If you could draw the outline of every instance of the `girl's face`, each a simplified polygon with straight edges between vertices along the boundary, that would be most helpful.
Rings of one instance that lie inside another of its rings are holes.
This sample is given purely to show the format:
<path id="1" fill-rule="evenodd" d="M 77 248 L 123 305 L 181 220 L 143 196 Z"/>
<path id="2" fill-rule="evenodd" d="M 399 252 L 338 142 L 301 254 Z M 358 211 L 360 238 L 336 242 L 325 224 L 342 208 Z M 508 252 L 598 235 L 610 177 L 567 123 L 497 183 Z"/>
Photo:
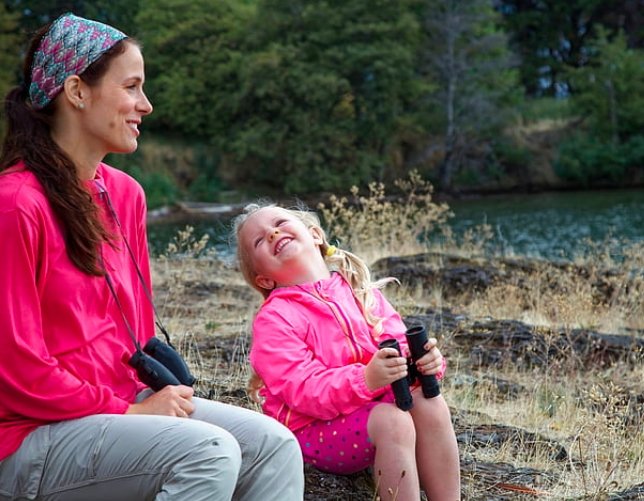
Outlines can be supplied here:
<path id="1" fill-rule="evenodd" d="M 108 69 L 97 85 L 87 88 L 88 98 L 83 115 L 83 135 L 82 140 L 88 148 L 97 153 L 131 153 L 137 149 L 137 139 L 140 133 L 138 128 L 144 116 L 152 112 L 152 106 L 143 91 L 144 77 L 144 62 L 139 48 L 131 43 L 126 43 L 126 50 L 112 60 Z"/>
<path id="2" fill-rule="evenodd" d="M 255 281 L 258 286 L 264 289 L 272 289 L 278 286 L 292 285 L 301 282 L 307 270 L 320 260 L 324 264 L 318 247 L 324 242 L 320 230 L 314 227 L 309 228 L 297 217 L 282 208 L 274 207 L 267 207 L 259 210 L 251 215 L 244 223 L 239 233 L 239 243 L 245 251 L 251 261 L 256 274 Z"/>

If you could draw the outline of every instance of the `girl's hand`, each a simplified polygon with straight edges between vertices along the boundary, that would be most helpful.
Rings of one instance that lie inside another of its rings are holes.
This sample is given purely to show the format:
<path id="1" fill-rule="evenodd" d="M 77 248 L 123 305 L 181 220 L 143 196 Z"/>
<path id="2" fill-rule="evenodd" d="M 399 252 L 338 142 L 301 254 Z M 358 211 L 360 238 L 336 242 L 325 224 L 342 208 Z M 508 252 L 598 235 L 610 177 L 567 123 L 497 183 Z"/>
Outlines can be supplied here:
<path id="1" fill-rule="evenodd" d="M 405 358 L 400 356 L 395 348 L 382 348 L 376 352 L 365 368 L 365 382 L 370 391 L 374 391 L 379 388 L 383 387 L 407 375 L 407 362 Z"/>
<path id="2" fill-rule="evenodd" d="M 438 374 L 441 370 L 443 365 L 443 357 L 436 345 L 438 341 L 434 338 L 430 338 L 424 347 L 428 351 L 422 357 L 417 360 L 415 364 L 419 372 L 424 375 Z"/>
<path id="3" fill-rule="evenodd" d="M 194 410 L 194 405 L 191 401 L 194 392 L 193 388 L 186 386 L 173 386 L 169 385 L 148 397 L 140 403 L 131 404 L 125 414 L 137 414 L 160 415 L 179 417 L 188 417 Z"/>

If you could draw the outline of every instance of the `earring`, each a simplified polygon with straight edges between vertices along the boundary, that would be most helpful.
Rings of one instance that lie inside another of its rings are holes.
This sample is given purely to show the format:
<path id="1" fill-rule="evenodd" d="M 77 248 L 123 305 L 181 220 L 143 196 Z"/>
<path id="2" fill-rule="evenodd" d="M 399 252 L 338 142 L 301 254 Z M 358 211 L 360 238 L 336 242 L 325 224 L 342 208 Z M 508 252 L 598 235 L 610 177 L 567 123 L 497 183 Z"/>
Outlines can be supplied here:
<path id="1" fill-rule="evenodd" d="M 77 107 L 79 110 L 83 110 L 85 107 L 84 103 L 80 102 L 78 104 L 77 102 Z"/>

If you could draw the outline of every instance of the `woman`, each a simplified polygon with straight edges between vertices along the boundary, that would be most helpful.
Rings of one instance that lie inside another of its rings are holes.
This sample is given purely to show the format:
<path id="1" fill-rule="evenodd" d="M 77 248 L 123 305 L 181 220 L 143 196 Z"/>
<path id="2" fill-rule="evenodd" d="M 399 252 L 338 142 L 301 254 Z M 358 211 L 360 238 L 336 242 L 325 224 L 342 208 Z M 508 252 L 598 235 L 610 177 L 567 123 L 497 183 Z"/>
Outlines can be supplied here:
<path id="1" fill-rule="evenodd" d="M 296 441 L 288 430 L 273 420 L 252 411 L 194 397 L 192 387 L 169 385 L 154 394 L 141 383 L 127 363 L 137 344 L 143 345 L 154 336 L 153 306 L 146 296 L 150 281 L 145 221 L 146 209 L 142 188 L 127 175 L 102 163 L 105 154 L 135 152 L 141 120 L 153 110 L 143 90 L 144 64 L 139 45 L 120 31 L 101 23 L 65 14 L 35 34 L 25 59 L 23 85 L 9 92 L 5 102 L 8 124 L 0 162 L 0 338 L 3 356 L 0 378 L 0 499 L 129 500 L 301 499 L 303 490 L 302 460 Z"/>

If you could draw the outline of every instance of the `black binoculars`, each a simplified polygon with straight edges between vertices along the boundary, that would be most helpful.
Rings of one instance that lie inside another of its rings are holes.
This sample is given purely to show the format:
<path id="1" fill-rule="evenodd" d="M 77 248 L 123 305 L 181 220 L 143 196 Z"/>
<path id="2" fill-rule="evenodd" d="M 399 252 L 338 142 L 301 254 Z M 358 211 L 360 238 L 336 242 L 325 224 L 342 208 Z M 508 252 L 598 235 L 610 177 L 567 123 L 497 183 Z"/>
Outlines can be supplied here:
<path id="1" fill-rule="evenodd" d="M 139 347 L 129 360 L 128 364 L 135 369 L 140 380 L 156 392 L 168 385 L 184 385 L 191 386 L 195 383 L 196 379 L 192 376 L 186 363 L 177 351 L 170 345 L 163 342 L 156 337 L 152 337 L 146 344 L 142 351 Z"/>
<path id="2" fill-rule="evenodd" d="M 399 379 L 391 383 L 391 385 L 394 395 L 397 407 L 405 411 L 410 410 L 413 406 L 413 401 L 410 389 L 410 384 L 408 376 Z M 398 351 L 399 357 L 401 354 L 399 344 L 396 339 L 386 339 L 379 343 L 379 348 L 393 348 Z"/>
<path id="3" fill-rule="evenodd" d="M 427 343 L 428 339 L 425 327 L 421 325 L 416 325 L 407 329 L 406 336 L 410 351 L 411 359 L 408 363 L 408 376 L 395 381 L 391 384 L 397 407 L 405 411 L 410 410 L 413 406 L 413 402 L 410 387 L 418 378 L 420 381 L 424 398 L 432 398 L 440 395 L 440 388 L 435 375 L 423 375 L 419 373 L 414 363 L 426 353 L 424 346 Z M 379 348 L 395 348 L 400 353 L 399 343 L 394 339 L 388 339 L 383 341 L 379 344 Z"/>

